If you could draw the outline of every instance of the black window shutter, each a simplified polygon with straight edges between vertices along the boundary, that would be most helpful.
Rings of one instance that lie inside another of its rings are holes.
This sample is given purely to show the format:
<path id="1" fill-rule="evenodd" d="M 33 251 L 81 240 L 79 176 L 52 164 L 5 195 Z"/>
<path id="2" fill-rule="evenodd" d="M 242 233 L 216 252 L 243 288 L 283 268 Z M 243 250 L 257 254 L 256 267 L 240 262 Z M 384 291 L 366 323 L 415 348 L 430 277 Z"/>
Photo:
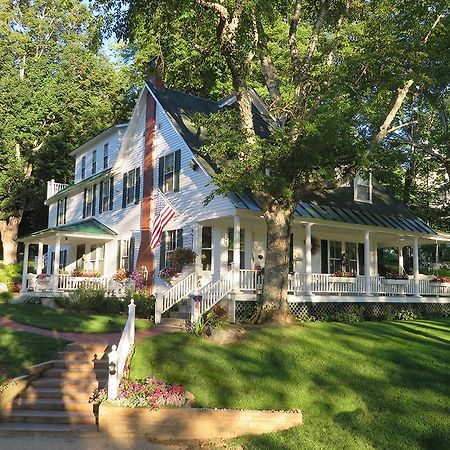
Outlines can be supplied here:
<path id="1" fill-rule="evenodd" d="M 64 200 L 64 206 L 63 217 L 64 223 L 66 223 L 66 219 L 67 205 L 67 197 L 65 197 Z"/>
<path id="2" fill-rule="evenodd" d="M 103 197 L 104 181 L 102 181 L 99 186 L 99 213 L 100 215 L 103 211 Z"/>
<path id="3" fill-rule="evenodd" d="M 134 261 L 135 243 L 135 238 L 133 237 L 131 237 L 129 243 L 129 269 L 131 273 L 134 269 Z"/>
<path id="4" fill-rule="evenodd" d="M 181 151 L 180 149 L 175 152 L 175 156 L 174 185 L 174 192 L 179 191 L 180 182 L 180 178 L 181 158 Z"/>
<path id="5" fill-rule="evenodd" d="M 359 273 L 360 275 L 364 275 L 365 271 L 364 260 L 365 260 L 364 255 L 364 244 L 360 243 L 358 243 L 358 250 L 359 268 Z"/>
<path id="6" fill-rule="evenodd" d="M 109 189 L 110 187 L 109 200 L 109 210 L 113 210 L 113 205 L 114 187 L 114 179 L 112 176 L 110 179 Z"/>
<path id="7" fill-rule="evenodd" d="M 139 203 L 140 197 L 140 170 L 139 166 L 136 170 L 135 183 L 135 202 L 136 204 Z"/>
<path id="8" fill-rule="evenodd" d="M 118 240 L 117 243 L 117 259 L 116 264 L 118 270 L 120 268 L 121 256 L 121 240 Z"/>
<path id="9" fill-rule="evenodd" d="M 56 221 L 56 226 L 60 225 L 59 220 L 60 205 L 60 201 L 58 199 L 57 204 Z"/>
<path id="10" fill-rule="evenodd" d="M 178 229 L 176 233 L 176 238 L 177 240 L 176 244 L 176 248 L 183 248 L 183 229 Z"/>
<path id="11" fill-rule="evenodd" d="M 290 234 L 289 253 L 289 272 L 294 272 L 294 259 L 293 255 L 294 249 L 294 244 L 293 233 Z"/>
<path id="12" fill-rule="evenodd" d="M 86 216 L 86 205 L 87 193 L 87 189 L 84 189 L 83 207 L 83 218 L 87 217 Z"/>
<path id="13" fill-rule="evenodd" d="M 95 214 L 96 198 L 97 185 L 95 184 L 94 183 L 92 190 L 93 188 L 93 194 L 92 211 L 92 216 L 96 215 Z"/>
<path id="14" fill-rule="evenodd" d="M 166 232 L 163 232 L 161 236 L 160 249 L 160 270 L 161 270 L 165 267 L 166 263 L 165 259 L 166 247 Z"/>
<path id="15" fill-rule="evenodd" d="M 325 274 L 329 273 L 328 258 L 328 241 L 326 240 L 321 240 L 321 273 Z"/>
<path id="16" fill-rule="evenodd" d="M 160 157 L 159 160 L 159 165 L 158 170 L 159 168 L 158 185 L 159 189 L 163 190 L 162 189 L 164 182 L 164 157 Z"/>
<path id="17" fill-rule="evenodd" d="M 126 204 L 127 196 L 127 173 L 124 173 L 123 176 L 123 191 L 122 204 L 122 208 L 125 208 L 127 203 Z"/>

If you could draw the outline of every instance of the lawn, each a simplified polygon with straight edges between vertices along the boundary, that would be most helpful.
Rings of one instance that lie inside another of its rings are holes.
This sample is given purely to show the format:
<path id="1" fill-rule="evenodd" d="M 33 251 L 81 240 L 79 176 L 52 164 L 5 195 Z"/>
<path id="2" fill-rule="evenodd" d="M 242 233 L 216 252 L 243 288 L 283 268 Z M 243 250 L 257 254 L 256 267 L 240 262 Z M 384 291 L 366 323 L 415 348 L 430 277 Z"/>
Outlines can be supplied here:
<path id="1" fill-rule="evenodd" d="M 450 448 L 450 319 L 407 322 L 368 322 L 353 324 L 321 323 L 284 327 L 267 327 L 249 332 L 241 343 L 223 347 L 187 334 L 160 335 L 137 343 L 131 374 L 135 379 L 153 374 L 166 381 L 180 383 L 193 393 L 200 405 L 207 407 L 270 409 L 302 409 L 304 416 L 304 425 L 287 431 L 255 437 L 246 437 L 230 443 L 231 447 L 241 445 L 246 449 L 446 449 Z"/>
<path id="2" fill-rule="evenodd" d="M 21 332 L 0 328 L 0 371 L 5 370 L 9 373 L 15 376 L 24 375 L 26 367 L 53 359 L 57 352 L 65 346 L 67 342 L 53 338 L 29 333 Z"/>
<path id="3" fill-rule="evenodd" d="M 0 302 L 0 316 L 4 316 L 20 323 L 51 330 L 66 332 L 93 333 L 102 333 L 121 332 L 127 319 L 126 317 L 117 315 L 101 315 L 65 310 L 54 310 L 41 305 L 29 304 L 6 304 Z M 148 320 L 140 319 L 136 319 L 136 329 L 149 329 L 152 325 Z"/>

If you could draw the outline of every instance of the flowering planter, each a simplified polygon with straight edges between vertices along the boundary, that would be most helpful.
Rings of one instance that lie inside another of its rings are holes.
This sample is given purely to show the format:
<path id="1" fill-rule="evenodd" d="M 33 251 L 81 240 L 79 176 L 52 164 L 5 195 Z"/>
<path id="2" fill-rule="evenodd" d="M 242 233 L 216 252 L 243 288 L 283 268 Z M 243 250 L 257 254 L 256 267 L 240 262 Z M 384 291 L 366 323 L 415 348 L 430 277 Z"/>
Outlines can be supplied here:
<path id="1" fill-rule="evenodd" d="M 440 282 L 430 281 L 430 285 L 433 287 L 450 287 L 450 283 L 446 282 L 442 283 Z"/>
<path id="2" fill-rule="evenodd" d="M 242 435 L 267 433 L 286 429 L 303 424 L 302 412 L 240 410 L 164 407 L 156 411 L 145 408 L 123 408 L 102 403 L 99 407 L 99 430 L 106 433 L 108 438 L 116 442 L 121 440 L 125 442 L 136 439 L 167 440 L 195 440 L 228 439 Z"/>

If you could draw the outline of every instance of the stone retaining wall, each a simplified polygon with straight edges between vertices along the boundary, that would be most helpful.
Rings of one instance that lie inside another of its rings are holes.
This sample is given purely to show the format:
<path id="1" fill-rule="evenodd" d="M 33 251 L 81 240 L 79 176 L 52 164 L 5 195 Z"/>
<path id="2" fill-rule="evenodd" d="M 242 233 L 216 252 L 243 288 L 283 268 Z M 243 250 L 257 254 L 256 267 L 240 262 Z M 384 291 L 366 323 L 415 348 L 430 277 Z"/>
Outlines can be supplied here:
<path id="1" fill-rule="evenodd" d="M 99 429 L 107 434 L 110 439 L 115 441 L 142 438 L 153 440 L 211 440 L 224 438 L 226 439 L 249 434 L 260 434 L 287 429 L 304 423 L 300 412 L 213 409 L 187 408 L 162 408 L 157 411 L 152 411 L 146 408 L 125 408 L 102 404 L 99 408 Z"/>

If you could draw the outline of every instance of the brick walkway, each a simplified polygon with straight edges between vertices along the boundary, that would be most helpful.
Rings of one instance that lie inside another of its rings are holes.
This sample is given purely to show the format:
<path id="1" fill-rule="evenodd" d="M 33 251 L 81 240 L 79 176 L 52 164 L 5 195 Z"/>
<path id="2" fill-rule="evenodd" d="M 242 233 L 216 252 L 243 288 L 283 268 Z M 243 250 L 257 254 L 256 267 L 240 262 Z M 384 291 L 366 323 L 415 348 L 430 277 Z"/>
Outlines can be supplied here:
<path id="1" fill-rule="evenodd" d="M 89 334 L 65 332 L 43 329 L 19 323 L 2 316 L 0 316 L 0 328 L 6 328 L 18 331 L 22 331 L 69 341 L 78 343 L 101 344 L 110 345 L 119 343 L 121 333 L 95 333 Z M 161 327 L 157 326 L 149 330 L 136 330 L 135 339 L 139 340 L 165 333 L 179 331 L 175 329 L 170 329 L 167 327 Z"/>

